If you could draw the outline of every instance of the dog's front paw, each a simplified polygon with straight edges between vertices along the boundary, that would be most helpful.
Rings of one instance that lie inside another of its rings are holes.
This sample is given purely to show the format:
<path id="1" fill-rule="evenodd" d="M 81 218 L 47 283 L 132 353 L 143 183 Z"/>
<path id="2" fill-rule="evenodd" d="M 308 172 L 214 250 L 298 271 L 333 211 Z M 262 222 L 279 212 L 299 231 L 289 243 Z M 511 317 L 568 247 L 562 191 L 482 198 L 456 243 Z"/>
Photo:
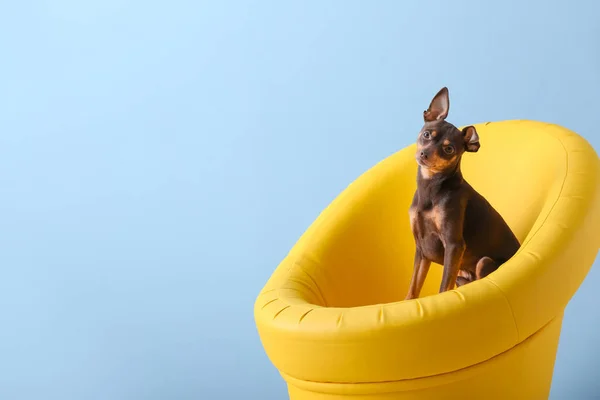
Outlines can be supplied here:
<path id="1" fill-rule="evenodd" d="M 413 293 L 408 293 L 405 298 L 404 301 L 411 300 L 416 298 L 418 297 L 412 294 Z"/>

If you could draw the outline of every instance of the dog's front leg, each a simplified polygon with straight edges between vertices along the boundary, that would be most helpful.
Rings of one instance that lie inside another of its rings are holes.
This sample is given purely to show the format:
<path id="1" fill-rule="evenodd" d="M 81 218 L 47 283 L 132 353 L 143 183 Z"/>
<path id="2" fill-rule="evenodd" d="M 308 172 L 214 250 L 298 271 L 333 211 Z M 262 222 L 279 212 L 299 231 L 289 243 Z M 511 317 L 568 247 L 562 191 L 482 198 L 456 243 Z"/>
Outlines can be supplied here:
<path id="1" fill-rule="evenodd" d="M 444 265 L 442 281 L 440 287 L 440 293 L 445 291 L 452 290 L 455 286 L 465 249 L 465 245 L 463 241 L 448 243 L 445 248 L 444 261 Z"/>
<path id="2" fill-rule="evenodd" d="M 411 279 L 408 292 L 405 298 L 407 300 L 418 298 L 419 296 L 430 267 L 431 261 L 428 260 L 423 256 L 421 251 L 417 248 L 415 253 L 413 273 Z"/>
<path id="3" fill-rule="evenodd" d="M 454 289 L 466 247 L 462 234 L 463 226 L 462 214 L 460 217 L 453 219 L 445 218 L 446 222 L 442 234 L 442 239 L 444 247 L 444 267 L 439 293 Z"/>

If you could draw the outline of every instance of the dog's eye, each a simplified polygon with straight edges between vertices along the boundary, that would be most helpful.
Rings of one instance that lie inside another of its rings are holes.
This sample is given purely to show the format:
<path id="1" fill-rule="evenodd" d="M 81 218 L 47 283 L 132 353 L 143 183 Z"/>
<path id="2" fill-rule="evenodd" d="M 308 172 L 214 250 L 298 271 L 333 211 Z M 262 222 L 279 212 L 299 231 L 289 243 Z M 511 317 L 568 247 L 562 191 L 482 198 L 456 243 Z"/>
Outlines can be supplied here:
<path id="1" fill-rule="evenodd" d="M 430 139 L 431 135 L 429 131 L 424 131 L 423 134 L 422 134 L 425 139 Z"/>
<path id="2" fill-rule="evenodd" d="M 450 146 L 444 146 L 443 150 L 445 153 L 450 155 L 451 154 L 454 152 L 454 147 Z"/>

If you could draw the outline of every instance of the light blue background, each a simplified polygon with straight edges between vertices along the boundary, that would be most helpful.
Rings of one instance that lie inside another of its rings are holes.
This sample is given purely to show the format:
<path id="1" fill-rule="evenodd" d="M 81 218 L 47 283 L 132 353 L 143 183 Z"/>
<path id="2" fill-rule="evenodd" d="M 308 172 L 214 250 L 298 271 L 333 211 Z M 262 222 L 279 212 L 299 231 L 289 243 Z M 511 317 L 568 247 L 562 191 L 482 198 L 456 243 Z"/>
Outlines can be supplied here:
<path id="1" fill-rule="evenodd" d="M 352 180 L 383 158 L 411 143 L 422 121 L 421 114 L 434 93 L 446 84 L 450 89 L 452 107 L 449 119 L 456 124 L 519 118 L 556 122 L 582 134 L 599 150 L 600 35 L 599 8 L 593 1 L 453 1 L 175 1 L 171 2 L 50 0 L 3 2 L 0 6 L 0 207 L 2 226 L 0 230 L 0 399 L 118 400 L 149 399 L 284 399 L 287 390 L 265 355 L 256 334 L 252 313 L 253 300 L 279 261 L 320 211 Z M 598 262 L 568 308 L 561 339 L 552 394 L 554 399 L 586 399 L 600 392 L 600 302 L 596 287 L 600 284 Z"/>

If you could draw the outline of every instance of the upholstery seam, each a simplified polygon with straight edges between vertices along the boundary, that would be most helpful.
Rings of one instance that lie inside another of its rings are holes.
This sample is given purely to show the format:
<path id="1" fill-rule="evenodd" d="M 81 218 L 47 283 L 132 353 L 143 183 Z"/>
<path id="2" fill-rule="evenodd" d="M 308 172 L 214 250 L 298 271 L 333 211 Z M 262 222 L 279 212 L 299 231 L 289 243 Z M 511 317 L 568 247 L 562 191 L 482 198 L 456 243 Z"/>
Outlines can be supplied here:
<path id="1" fill-rule="evenodd" d="M 285 372 L 281 371 L 284 374 L 296 380 L 309 383 L 326 385 L 330 384 L 337 385 L 363 385 L 386 384 L 390 384 L 415 380 L 433 378 L 453 374 L 482 365 L 492 360 L 509 352 L 515 348 L 523 344 L 523 342 L 520 342 L 503 351 L 477 363 L 445 372 L 410 378 L 397 379 L 393 380 L 375 381 L 342 382 L 330 381 L 322 381 L 308 380 L 294 377 L 294 376 Z M 536 334 L 547 328 L 558 316 L 557 315 L 541 326 L 541 328 L 525 339 L 527 340 Z"/>
<path id="2" fill-rule="evenodd" d="M 495 286 L 497 288 L 507 304 L 512 316 L 515 329 L 517 337 L 516 344 L 518 345 L 520 342 L 520 337 L 521 337 L 516 319 L 514 310 L 508 298 L 505 293 L 495 282 L 490 279 L 489 282 Z"/>

